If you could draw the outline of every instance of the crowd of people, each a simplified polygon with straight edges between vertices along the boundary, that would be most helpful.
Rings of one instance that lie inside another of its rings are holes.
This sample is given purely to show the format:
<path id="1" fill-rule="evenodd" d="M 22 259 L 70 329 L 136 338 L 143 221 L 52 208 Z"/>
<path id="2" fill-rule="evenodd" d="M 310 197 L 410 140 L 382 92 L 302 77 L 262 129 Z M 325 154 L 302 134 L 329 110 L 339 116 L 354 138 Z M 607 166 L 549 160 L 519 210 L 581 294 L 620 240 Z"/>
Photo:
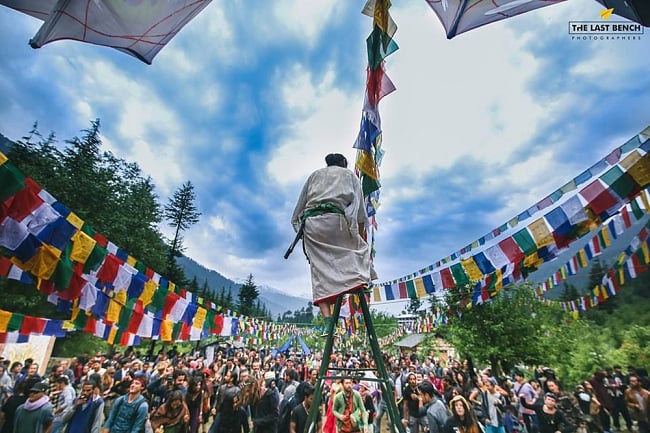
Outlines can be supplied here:
<path id="1" fill-rule="evenodd" d="M 571 390 L 565 390 L 551 368 L 539 368 L 533 372 L 515 371 L 511 377 L 497 377 L 488 369 L 478 371 L 469 362 L 443 361 L 428 357 L 383 355 L 390 374 L 385 383 L 376 375 L 375 362 L 367 352 L 337 353 L 328 360 L 329 376 L 343 375 L 342 379 L 326 379 L 322 383 L 319 407 L 314 407 L 321 360 L 321 354 L 267 353 L 255 349 L 219 350 L 210 361 L 197 353 L 180 355 L 175 348 L 150 360 L 130 350 L 125 353 L 86 355 L 54 363 L 44 378 L 39 375 L 39 366 L 30 359 L 15 361 L 0 359 L 0 400 L 2 419 L 1 433 L 285 433 L 303 433 L 312 413 L 316 433 L 379 433 L 394 431 L 394 423 L 399 423 L 410 433 L 610 433 L 623 431 L 649 433 L 650 383 L 645 369 L 628 367 L 625 373 L 620 366 L 599 371 Z M 388 409 L 395 402 L 399 419 L 389 420 Z"/>

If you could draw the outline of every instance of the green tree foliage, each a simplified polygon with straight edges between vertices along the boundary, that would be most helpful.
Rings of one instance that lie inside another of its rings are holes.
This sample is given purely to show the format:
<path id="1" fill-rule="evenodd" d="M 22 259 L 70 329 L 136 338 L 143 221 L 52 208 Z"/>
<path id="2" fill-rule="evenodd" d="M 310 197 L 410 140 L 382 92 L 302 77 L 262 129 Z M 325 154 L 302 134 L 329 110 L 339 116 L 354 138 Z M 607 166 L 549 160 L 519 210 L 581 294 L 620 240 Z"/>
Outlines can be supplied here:
<path id="1" fill-rule="evenodd" d="M 422 305 L 422 302 L 420 298 L 414 297 L 416 298 L 410 298 L 408 302 L 406 307 L 406 311 L 410 314 L 416 315 L 420 315 L 420 309 Z"/>
<path id="2" fill-rule="evenodd" d="M 448 338 L 462 356 L 473 358 L 475 362 L 489 364 L 495 372 L 507 372 L 516 364 L 538 365 L 548 362 L 558 346 L 562 345 L 561 323 L 558 319 L 562 314 L 557 307 L 548 305 L 539 300 L 529 285 L 517 285 L 507 290 L 502 290 L 488 302 L 480 305 L 471 305 L 472 287 L 458 287 L 450 290 L 445 299 L 450 311 L 456 314 L 449 314 L 449 323 L 447 329 Z"/>
<path id="3" fill-rule="evenodd" d="M 249 274 L 246 280 L 240 289 L 238 296 L 238 300 L 237 307 L 240 314 L 248 316 L 252 316 L 255 311 L 255 302 L 259 296 L 259 292 L 253 278 L 253 274 Z"/>
<path id="4" fill-rule="evenodd" d="M 64 145 L 58 145 L 54 133 L 44 138 L 38 130 L 37 125 L 10 150 L 8 155 L 14 164 L 94 229 L 104 235 L 114 243 L 153 269 L 163 271 L 165 262 L 165 246 L 157 226 L 161 219 L 161 213 L 151 179 L 143 175 L 136 163 L 127 162 L 101 149 L 100 121 L 95 119 L 81 136 L 66 141 Z M 0 290 L 7 295 L 0 298 L 0 308 L 42 317 L 63 318 L 39 291 L 14 281 L 0 280 Z"/>
<path id="5" fill-rule="evenodd" d="M 192 183 L 189 180 L 177 189 L 164 208 L 164 216 L 168 223 L 174 230 L 174 237 L 169 248 L 168 263 L 168 273 L 178 273 L 180 269 L 176 263 L 175 259 L 180 256 L 184 250 L 182 233 L 189 229 L 193 225 L 199 221 L 201 214 L 195 204 L 196 197 Z"/>

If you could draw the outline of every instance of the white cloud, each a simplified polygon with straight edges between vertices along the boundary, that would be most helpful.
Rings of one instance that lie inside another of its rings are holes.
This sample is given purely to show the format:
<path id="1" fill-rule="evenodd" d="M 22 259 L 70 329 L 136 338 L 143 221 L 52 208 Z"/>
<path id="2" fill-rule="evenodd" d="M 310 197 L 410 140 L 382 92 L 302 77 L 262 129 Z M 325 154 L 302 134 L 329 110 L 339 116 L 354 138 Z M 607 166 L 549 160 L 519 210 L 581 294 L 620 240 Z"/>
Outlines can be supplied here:
<path id="1" fill-rule="evenodd" d="M 354 151 L 352 145 L 358 132 L 363 91 L 356 95 L 347 94 L 336 86 L 336 77 L 331 67 L 319 80 L 310 71 L 296 63 L 289 71 L 278 72 L 277 80 L 283 99 L 280 103 L 288 108 L 291 123 L 283 126 L 288 132 L 277 145 L 273 155 L 267 166 L 269 176 L 283 186 L 306 179 L 310 172 L 324 165 L 324 155 L 333 152 L 339 152 L 347 156 L 350 161 L 354 160 Z"/>

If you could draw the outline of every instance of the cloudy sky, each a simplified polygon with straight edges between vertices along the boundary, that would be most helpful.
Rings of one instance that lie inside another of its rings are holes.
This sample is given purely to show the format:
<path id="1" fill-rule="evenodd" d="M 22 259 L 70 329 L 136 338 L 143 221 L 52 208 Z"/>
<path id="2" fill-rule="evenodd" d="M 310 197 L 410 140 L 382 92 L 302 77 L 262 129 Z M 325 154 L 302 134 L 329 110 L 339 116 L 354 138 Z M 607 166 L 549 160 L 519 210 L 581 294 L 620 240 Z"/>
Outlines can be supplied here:
<path id="1" fill-rule="evenodd" d="M 256 282 L 299 295 L 310 295 L 308 264 L 299 252 L 285 261 L 282 256 L 293 236 L 289 221 L 296 198 L 308 173 L 322 166 L 324 154 L 340 151 L 354 161 L 353 143 L 358 132 L 365 85 L 365 40 L 372 28 L 372 19 L 360 13 L 365 1 L 281 0 L 270 2 L 214 1 L 164 48 L 150 66 L 112 49 L 67 41 L 55 42 L 33 51 L 27 43 L 40 27 L 40 21 L 0 6 L 0 133 L 17 140 L 37 121 L 43 134 L 52 131 L 62 140 L 78 135 L 95 118 L 101 119 L 104 145 L 120 157 L 136 163 L 155 180 L 162 202 L 187 179 L 195 185 L 202 218 L 186 235 L 187 255 L 235 280 L 252 273 Z M 650 124 L 650 34 L 635 40 L 572 40 L 568 33 L 569 21 L 599 21 L 602 8 L 595 0 L 571 0 L 446 39 L 442 25 L 424 1 L 394 1 L 391 13 L 399 28 L 394 38 L 401 48 L 387 59 L 386 70 L 398 89 L 380 102 L 385 149 L 376 248 L 376 268 L 382 281 L 395 279 L 432 264 L 511 219 L 561 186 Z"/>

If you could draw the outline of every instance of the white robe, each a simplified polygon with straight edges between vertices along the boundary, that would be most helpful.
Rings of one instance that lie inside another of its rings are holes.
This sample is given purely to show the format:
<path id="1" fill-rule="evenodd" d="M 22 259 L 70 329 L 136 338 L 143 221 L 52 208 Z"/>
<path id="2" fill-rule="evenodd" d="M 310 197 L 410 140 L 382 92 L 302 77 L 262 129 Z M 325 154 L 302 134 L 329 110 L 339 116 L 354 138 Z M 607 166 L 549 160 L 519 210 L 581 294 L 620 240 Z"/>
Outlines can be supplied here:
<path id="1" fill-rule="evenodd" d="M 303 244 L 310 262 L 314 306 L 324 301 L 331 302 L 339 295 L 370 283 L 370 252 L 367 244 L 359 233 L 359 224 L 368 221 L 359 180 L 350 170 L 337 166 L 330 166 L 314 171 L 307 180 L 298 199 L 291 220 L 294 230 L 298 230 L 301 224 L 301 217 L 304 211 L 324 202 L 331 203 L 344 211 L 344 215 L 336 213 L 329 213 L 310 217 L 305 221 Z"/>

